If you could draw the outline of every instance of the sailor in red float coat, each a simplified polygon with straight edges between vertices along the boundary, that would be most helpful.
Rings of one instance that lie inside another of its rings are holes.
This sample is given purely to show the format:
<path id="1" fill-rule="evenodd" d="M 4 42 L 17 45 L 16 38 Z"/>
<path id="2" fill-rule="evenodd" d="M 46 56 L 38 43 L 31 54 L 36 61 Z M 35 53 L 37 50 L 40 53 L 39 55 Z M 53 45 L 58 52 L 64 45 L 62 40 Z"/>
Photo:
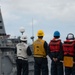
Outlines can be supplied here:
<path id="1" fill-rule="evenodd" d="M 67 37 L 63 44 L 64 58 L 65 56 L 69 57 L 73 57 L 73 62 L 75 62 L 75 46 L 74 35 L 71 33 L 70 32 L 67 36 Z M 75 75 L 75 64 L 73 64 L 73 67 L 69 67 L 65 66 L 65 75 Z"/>
<path id="2" fill-rule="evenodd" d="M 54 38 L 50 41 L 49 45 L 50 53 L 49 55 L 52 61 L 51 62 L 51 75 L 63 75 L 63 63 L 59 61 L 63 60 L 63 56 L 62 43 L 60 39 L 59 40 L 60 36 L 60 33 L 57 31 L 55 31 L 54 34 Z"/>

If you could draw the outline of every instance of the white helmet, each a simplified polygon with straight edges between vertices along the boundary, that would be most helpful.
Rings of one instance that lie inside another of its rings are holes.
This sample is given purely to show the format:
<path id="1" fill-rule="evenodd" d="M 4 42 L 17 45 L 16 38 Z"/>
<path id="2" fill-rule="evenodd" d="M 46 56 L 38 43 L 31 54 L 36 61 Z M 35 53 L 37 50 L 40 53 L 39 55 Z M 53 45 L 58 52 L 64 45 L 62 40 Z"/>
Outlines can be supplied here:
<path id="1" fill-rule="evenodd" d="M 27 36 L 26 35 L 22 35 L 20 39 L 22 41 L 27 41 Z"/>
<path id="2" fill-rule="evenodd" d="M 74 40 L 74 35 L 71 33 L 70 32 L 67 36 L 67 39 L 70 40 Z"/>

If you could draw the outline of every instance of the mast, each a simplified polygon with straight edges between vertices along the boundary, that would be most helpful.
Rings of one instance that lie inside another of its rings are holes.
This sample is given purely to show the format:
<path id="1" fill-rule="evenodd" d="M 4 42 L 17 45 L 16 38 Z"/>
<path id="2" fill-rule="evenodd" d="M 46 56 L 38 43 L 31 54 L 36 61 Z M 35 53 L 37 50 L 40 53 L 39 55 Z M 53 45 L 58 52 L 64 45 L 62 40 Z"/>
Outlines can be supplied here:
<path id="1" fill-rule="evenodd" d="M 5 36 L 6 34 L 4 25 L 1 12 L 1 7 L 0 10 L 0 36 Z"/>
<path id="2" fill-rule="evenodd" d="M 32 36 L 31 37 L 33 43 L 34 41 L 34 33 L 33 22 L 33 17 L 32 19 Z"/>

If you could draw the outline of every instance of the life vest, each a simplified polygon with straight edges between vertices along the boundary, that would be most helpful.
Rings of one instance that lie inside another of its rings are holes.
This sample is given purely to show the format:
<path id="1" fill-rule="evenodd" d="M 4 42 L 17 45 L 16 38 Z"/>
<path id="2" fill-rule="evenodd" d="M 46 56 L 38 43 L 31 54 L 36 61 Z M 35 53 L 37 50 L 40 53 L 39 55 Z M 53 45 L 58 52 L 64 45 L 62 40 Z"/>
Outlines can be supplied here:
<path id="1" fill-rule="evenodd" d="M 37 39 L 33 44 L 33 49 L 34 47 L 33 51 L 34 49 L 34 57 L 46 57 L 46 53 L 44 47 L 44 42 L 46 41 L 39 39 Z"/>
<path id="2" fill-rule="evenodd" d="M 72 55 L 73 57 L 74 53 L 75 49 L 74 50 L 75 42 L 75 41 L 71 41 L 68 40 L 64 41 L 63 46 L 64 55 Z"/>
<path id="3" fill-rule="evenodd" d="M 27 51 L 28 45 L 22 42 L 23 43 L 19 43 L 16 45 L 17 49 L 17 55 L 18 59 L 26 59 L 27 57 Z"/>
<path id="4" fill-rule="evenodd" d="M 60 48 L 60 46 L 61 40 L 57 40 L 53 39 L 54 40 L 51 40 L 49 45 L 51 53 L 52 52 L 59 52 Z"/>

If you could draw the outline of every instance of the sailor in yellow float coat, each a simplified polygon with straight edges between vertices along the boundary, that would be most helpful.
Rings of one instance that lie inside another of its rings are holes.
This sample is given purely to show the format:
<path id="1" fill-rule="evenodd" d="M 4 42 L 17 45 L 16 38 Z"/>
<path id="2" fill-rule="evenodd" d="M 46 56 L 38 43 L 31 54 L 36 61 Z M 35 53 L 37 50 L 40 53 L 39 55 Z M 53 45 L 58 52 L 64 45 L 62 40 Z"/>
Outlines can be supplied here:
<path id="1" fill-rule="evenodd" d="M 42 75 L 48 75 L 48 66 L 47 57 L 46 56 L 48 55 L 49 49 L 47 42 L 44 40 L 42 40 L 43 36 L 44 36 L 44 32 L 41 30 L 39 30 L 37 34 L 38 38 L 35 42 L 34 40 L 33 46 L 34 50 L 34 62 L 35 60 L 34 67 L 34 75 L 40 75 L 41 73 L 42 70 Z"/>

